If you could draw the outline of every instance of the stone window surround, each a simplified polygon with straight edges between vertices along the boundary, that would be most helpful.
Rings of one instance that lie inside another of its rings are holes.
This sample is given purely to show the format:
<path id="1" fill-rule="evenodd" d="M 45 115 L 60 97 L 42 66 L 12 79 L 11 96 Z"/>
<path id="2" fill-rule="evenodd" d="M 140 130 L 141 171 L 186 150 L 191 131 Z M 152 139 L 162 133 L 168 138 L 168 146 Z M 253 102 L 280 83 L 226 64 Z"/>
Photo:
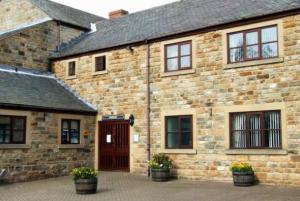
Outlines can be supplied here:
<path id="1" fill-rule="evenodd" d="M 197 154 L 197 150 L 195 148 L 197 141 L 197 120 L 196 109 L 191 109 L 193 108 L 189 109 L 163 109 L 161 113 L 161 146 L 160 153 L 173 154 Z M 166 149 L 165 146 L 165 139 L 166 135 L 165 130 L 165 118 L 168 116 L 180 116 L 183 115 L 192 115 L 193 133 L 193 148 L 191 149 Z"/>
<path id="2" fill-rule="evenodd" d="M 265 104 L 258 104 L 248 105 L 228 106 L 224 107 L 225 121 L 224 130 L 225 128 L 225 154 L 230 155 L 283 155 L 287 154 L 287 134 L 286 111 L 286 107 L 285 103 L 269 103 Z M 230 149 L 230 117 L 230 113 L 237 112 L 243 112 L 264 111 L 269 111 L 272 110 L 279 110 L 281 111 L 281 115 L 282 143 L 282 149 Z"/>
<path id="3" fill-rule="evenodd" d="M 261 65 L 267 64 L 280 63 L 284 61 L 284 48 L 283 27 L 283 21 L 282 19 L 278 19 L 276 20 L 266 21 L 264 22 L 251 24 L 232 28 L 226 29 L 221 31 L 222 33 L 223 59 L 223 63 L 224 69 L 228 69 L 245 67 Z M 228 40 L 227 35 L 231 33 L 260 28 L 263 27 L 271 26 L 273 25 L 277 25 L 278 31 L 278 58 L 274 58 L 258 60 L 246 61 L 235 63 L 229 63 L 228 60 Z"/>
<path id="4" fill-rule="evenodd" d="M 67 81 L 68 80 L 77 78 L 79 64 L 78 66 L 79 61 L 78 63 L 79 59 L 77 58 L 73 58 L 75 59 L 70 59 L 65 61 L 65 66 L 64 64 L 65 68 L 65 73 Z M 75 62 L 75 75 L 71 76 L 69 76 L 69 63 L 71 62 Z"/>
<path id="5" fill-rule="evenodd" d="M 108 74 L 108 69 L 110 64 L 109 61 L 109 57 L 110 53 L 102 53 L 98 54 L 92 55 L 92 62 L 91 66 L 92 70 L 91 68 L 92 75 L 96 75 L 94 76 L 99 75 Z M 96 62 L 96 58 L 98 57 L 102 57 L 100 56 L 105 56 L 106 62 L 106 69 L 103 71 L 96 71 L 95 67 L 96 63 L 94 62 Z"/>
<path id="6" fill-rule="evenodd" d="M 84 118 L 84 117 L 76 115 L 66 114 L 58 114 L 57 122 L 58 124 L 58 148 L 61 149 L 81 149 L 85 147 L 86 146 L 85 141 L 85 136 L 84 127 L 86 122 Z M 62 121 L 63 119 L 68 120 L 79 120 L 80 122 L 80 144 L 63 144 L 61 143 L 62 125 Z"/>
<path id="7" fill-rule="evenodd" d="M 23 111 L 7 110 L 0 109 L 0 115 L 15 116 L 22 116 L 26 117 L 26 143 L 24 144 L 0 144 L 0 149 L 27 149 L 31 148 L 31 113 L 27 111 Z"/>
<path id="8" fill-rule="evenodd" d="M 196 41 L 195 41 L 197 36 L 189 36 L 191 37 L 186 37 L 170 40 L 165 41 L 161 42 L 160 47 L 160 59 L 161 57 L 160 76 L 163 77 L 176 76 L 181 75 L 192 74 L 196 72 L 195 70 L 196 66 L 196 56 L 197 48 Z M 168 45 L 184 42 L 186 42 L 187 41 L 191 41 L 192 47 L 192 52 L 191 56 L 192 62 L 192 68 L 191 68 L 184 70 L 173 71 L 169 72 L 165 72 L 165 46 Z"/>

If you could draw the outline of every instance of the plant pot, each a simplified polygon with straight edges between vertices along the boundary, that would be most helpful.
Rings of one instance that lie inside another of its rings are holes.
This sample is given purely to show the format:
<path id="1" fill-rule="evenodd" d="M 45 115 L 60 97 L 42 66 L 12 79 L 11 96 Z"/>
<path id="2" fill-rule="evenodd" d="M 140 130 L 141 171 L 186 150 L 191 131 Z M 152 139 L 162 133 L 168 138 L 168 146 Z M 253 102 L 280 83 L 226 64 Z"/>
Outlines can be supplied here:
<path id="1" fill-rule="evenodd" d="M 158 182 L 168 181 L 170 177 L 170 169 L 151 169 L 152 180 Z"/>
<path id="2" fill-rule="evenodd" d="M 75 185 L 76 193 L 79 194 L 93 194 L 97 192 L 97 178 L 93 179 L 79 179 L 75 180 Z"/>
<path id="3" fill-rule="evenodd" d="M 255 178 L 254 173 L 253 171 L 249 171 L 247 172 L 235 172 L 231 173 L 233 174 L 233 181 L 235 186 L 250 186 L 254 185 Z"/>

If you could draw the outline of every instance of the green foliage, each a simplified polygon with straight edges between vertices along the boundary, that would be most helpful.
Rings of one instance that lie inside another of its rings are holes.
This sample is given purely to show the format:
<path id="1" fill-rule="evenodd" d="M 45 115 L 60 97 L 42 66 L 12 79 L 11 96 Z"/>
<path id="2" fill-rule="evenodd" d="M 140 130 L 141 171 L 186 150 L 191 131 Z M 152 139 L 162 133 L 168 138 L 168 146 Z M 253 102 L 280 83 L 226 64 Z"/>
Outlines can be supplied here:
<path id="1" fill-rule="evenodd" d="M 231 167 L 231 171 L 236 172 L 246 172 L 253 171 L 252 166 L 250 164 L 242 162 L 236 162 L 232 164 Z"/>
<path id="2" fill-rule="evenodd" d="M 149 167 L 152 169 L 170 169 L 172 167 L 172 163 L 173 163 L 172 159 L 168 158 L 170 157 L 164 154 L 155 154 L 154 156 L 153 154 L 153 159 L 148 162 Z"/>
<path id="3" fill-rule="evenodd" d="M 79 168 L 74 168 L 72 171 L 73 178 L 74 180 L 83 179 L 96 179 L 98 174 L 98 172 L 91 168 L 85 167 L 81 167 Z"/>

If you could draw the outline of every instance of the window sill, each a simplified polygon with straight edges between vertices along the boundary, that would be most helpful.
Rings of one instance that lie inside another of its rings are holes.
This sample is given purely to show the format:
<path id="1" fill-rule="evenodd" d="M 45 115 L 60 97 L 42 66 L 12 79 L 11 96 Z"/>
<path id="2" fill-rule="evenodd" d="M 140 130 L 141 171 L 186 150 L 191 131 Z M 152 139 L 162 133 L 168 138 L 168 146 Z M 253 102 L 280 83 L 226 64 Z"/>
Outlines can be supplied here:
<path id="1" fill-rule="evenodd" d="M 31 145 L 25 144 L 1 144 L 0 147 L 0 149 L 30 149 L 31 147 Z"/>
<path id="2" fill-rule="evenodd" d="M 172 72 L 163 72 L 161 73 L 161 77 L 166 77 L 175 76 L 182 75 L 193 74 L 197 71 L 194 69 L 190 69 L 186 70 L 180 70 Z"/>
<path id="3" fill-rule="evenodd" d="M 83 149 L 87 147 L 85 146 L 80 144 L 76 145 L 78 144 L 63 144 L 65 145 L 60 144 L 59 147 L 59 149 Z"/>
<path id="4" fill-rule="evenodd" d="M 228 149 L 230 150 L 226 150 L 225 153 L 227 155 L 287 155 L 289 151 L 281 149 L 277 150 L 265 149 Z"/>
<path id="5" fill-rule="evenodd" d="M 278 58 L 268 59 L 252 61 L 248 61 L 237 63 L 229 64 L 225 65 L 224 69 L 230 69 L 246 67 L 261 65 L 268 64 L 280 63 L 284 62 L 284 58 L 282 57 Z"/>
<path id="6" fill-rule="evenodd" d="M 66 79 L 69 80 L 76 79 L 77 78 L 76 74 L 75 76 L 67 76 Z"/>
<path id="7" fill-rule="evenodd" d="M 163 149 L 165 150 L 160 150 L 160 153 L 171 154 L 189 154 L 193 155 L 197 154 L 197 150 L 195 149 Z"/>
<path id="8" fill-rule="evenodd" d="M 107 74 L 108 72 L 106 69 L 105 71 L 101 71 L 93 72 L 92 74 L 93 76 Z"/>

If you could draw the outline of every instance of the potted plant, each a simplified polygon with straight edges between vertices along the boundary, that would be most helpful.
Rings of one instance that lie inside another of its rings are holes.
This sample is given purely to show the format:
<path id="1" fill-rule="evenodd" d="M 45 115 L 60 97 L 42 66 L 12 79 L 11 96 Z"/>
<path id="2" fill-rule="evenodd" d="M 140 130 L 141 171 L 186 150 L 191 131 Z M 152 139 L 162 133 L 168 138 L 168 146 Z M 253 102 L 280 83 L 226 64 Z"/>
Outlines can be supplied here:
<path id="1" fill-rule="evenodd" d="M 149 161 L 149 167 L 151 170 L 152 180 L 157 182 L 168 181 L 170 177 L 170 170 L 173 161 L 167 155 L 163 154 L 155 154 L 154 156 L 153 154 L 153 159 Z"/>
<path id="2" fill-rule="evenodd" d="M 82 167 L 78 168 L 74 168 L 72 171 L 73 178 L 75 182 L 76 193 L 79 194 L 91 194 L 96 193 L 97 189 L 97 182 L 98 184 L 97 177 L 98 173 L 94 169 L 86 167 Z"/>
<path id="3" fill-rule="evenodd" d="M 240 162 L 236 162 L 231 165 L 231 169 L 233 177 L 233 181 L 235 186 L 250 186 L 254 185 L 255 178 L 254 173 L 254 172 L 251 165 L 247 163 Z"/>

